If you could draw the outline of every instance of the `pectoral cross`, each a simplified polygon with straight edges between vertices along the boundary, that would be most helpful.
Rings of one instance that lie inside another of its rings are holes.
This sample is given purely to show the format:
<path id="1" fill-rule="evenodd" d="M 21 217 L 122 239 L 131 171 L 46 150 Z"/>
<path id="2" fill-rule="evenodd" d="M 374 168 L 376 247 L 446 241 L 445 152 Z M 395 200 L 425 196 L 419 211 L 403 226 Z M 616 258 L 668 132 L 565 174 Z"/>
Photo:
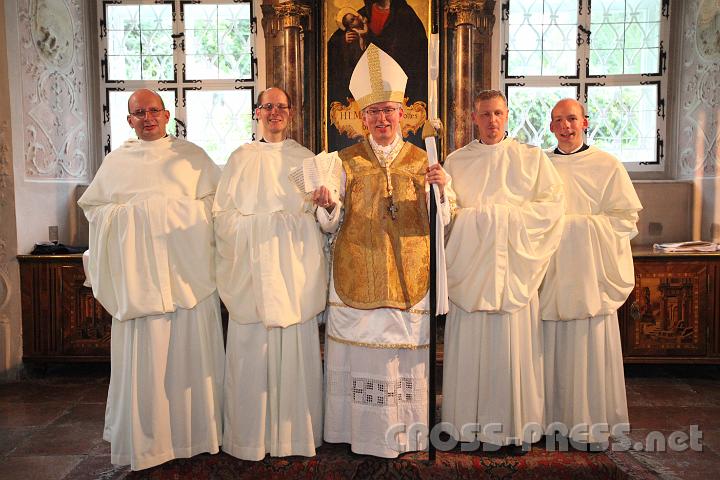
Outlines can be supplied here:
<path id="1" fill-rule="evenodd" d="M 393 198 L 391 195 L 389 198 L 388 196 L 389 203 L 388 210 L 391 216 L 392 220 L 396 220 L 397 218 L 398 207 L 394 204 Z"/>
<path id="2" fill-rule="evenodd" d="M 398 209 L 394 202 L 393 195 L 393 188 L 391 174 L 388 167 L 399 151 L 403 144 L 402 142 L 399 142 L 394 148 L 394 152 L 392 152 L 388 155 L 384 154 L 380 151 L 374 151 L 382 168 L 384 169 L 386 180 L 387 199 L 389 203 L 388 207 L 388 211 L 393 221 L 397 219 Z"/>

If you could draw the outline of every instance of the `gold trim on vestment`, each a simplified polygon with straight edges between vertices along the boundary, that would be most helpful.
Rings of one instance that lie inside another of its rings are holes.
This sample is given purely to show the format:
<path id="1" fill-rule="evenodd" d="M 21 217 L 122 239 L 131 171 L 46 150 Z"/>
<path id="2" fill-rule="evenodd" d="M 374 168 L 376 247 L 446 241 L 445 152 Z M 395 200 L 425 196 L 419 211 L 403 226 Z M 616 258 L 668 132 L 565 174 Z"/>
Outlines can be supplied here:
<path id="1" fill-rule="evenodd" d="M 373 104 L 383 102 L 395 102 L 403 104 L 404 100 L 404 92 L 400 91 L 374 91 L 356 100 L 361 110 Z"/>
<path id="2" fill-rule="evenodd" d="M 381 344 L 361 342 L 347 340 L 343 339 L 327 334 L 327 338 L 338 343 L 354 346 L 369 348 L 384 349 L 403 349 L 416 350 L 425 349 L 429 348 L 429 344 L 420 345 L 408 344 Z"/>
<path id="3" fill-rule="evenodd" d="M 374 44 L 371 44 L 368 49 L 367 53 L 369 74 L 371 87 L 371 91 L 374 93 L 379 92 L 383 92 L 383 82 L 378 49 Z"/>
<path id="4" fill-rule="evenodd" d="M 380 59 L 380 50 L 372 43 L 368 48 L 367 53 L 369 80 L 370 80 L 371 92 L 356 100 L 362 110 L 372 104 L 386 101 L 397 102 L 402 104 L 404 100 L 404 91 L 390 90 L 385 90 Z"/>
<path id="5" fill-rule="evenodd" d="M 405 313 L 426 315 L 430 315 L 430 310 L 419 309 L 415 309 L 409 308 L 411 309 L 395 309 Z M 326 303 L 331 306 L 345 308 L 354 308 L 339 302 L 330 301 Z M 387 308 L 392 308 L 390 307 L 384 307 Z"/>
<path id="6" fill-rule="evenodd" d="M 404 143 L 396 157 L 385 169 L 381 165 L 369 142 L 366 140 L 338 152 L 346 174 L 345 217 L 336 240 L 333 256 L 333 280 L 338 297 L 345 305 L 362 310 L 387 307 L 405 310 L 418 304 L 425 296 L 429 288 L 429 228 L 424 179 L 428 161 L 425 152 L 410 143 Z M 390 173 L 392 186 L 392 198 L 388 194 L 386 168 Z"/>

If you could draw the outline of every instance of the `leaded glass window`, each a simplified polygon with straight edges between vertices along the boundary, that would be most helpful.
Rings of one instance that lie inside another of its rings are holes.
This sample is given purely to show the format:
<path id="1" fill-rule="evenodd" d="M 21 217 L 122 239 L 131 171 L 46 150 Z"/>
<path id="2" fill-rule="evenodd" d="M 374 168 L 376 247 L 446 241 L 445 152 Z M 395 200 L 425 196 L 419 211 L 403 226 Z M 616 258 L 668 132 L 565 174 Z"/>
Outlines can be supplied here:
<path id="1" fill-rule="evenodd" d="M 106 11 L 108 79 L 113 81 L 132 80 L 171 80 L 173 76 L 173 43 L 172 6 L 167 4 L 153 5 L 121 5 L 107 4 Z"/>
<path id="2" fill-rule="evenodd" d="M 601 75 L 658 73 L 660 54 L 661 0 L 593 0 L 592 5 L 590 29 L 591 33 L 589 74 L 593 76 Z"/>
<path id="3" fill-rule="evenodd" d="M 188 79 L 216 78 L 221 79 L 252 79 L 252 60 L 250 26 L 250 3 L 236 5 L 186 5 L 185 10 L 185 38 L 187 67 L 186 74 Z"/>
<path id="4" fill-rule="evenodd" d="M 508 70 L 509 76 L 541 75 L 571 75 L 575 73 L 576 36 L 578 13 L 573 3 L 560 0 L 535 0 L 533 1 L 514 1 L 510 3 L 510 14 L 508 22 L 509 35 L 508 44 L 509 55 Z"/>
<path id="5" fill-rule="evenodd" d="M 254 138 L 255 125 L 252 119 L 256 72 L 254 53 L 255 22 L 251 0 L 125 0 L 112 2 L 97 0 L 100 26 L 101 84 L 103 99 L 103 130 L 106 152 L 116 148 L 135 133 L 127 123 L 127 99 L 138 88 L 148 88 L 159 92 L 171 116 L 167 132 L 186 138 L 204 148 L 216 163 L 223 164 L 234 148 Z"/>
<path id="6" fill-rule="evenodd" d="M 227 159 L 232 152 L 240 145 L 252 141 L 252 135 L 247 133 L 252 131 L 252 116 L 253 98 L 251 90 L 234 90 L 190 91 L 186 92 L 188 120 L 187 126 L 188 132 L 187 139 L 199 145 L 203 145 L 208 154 L 213 158 L 220 158 Z"/>
<path id="7" fill-rule="evenodd" d="M 613 153 L 631 170 L 662 170 L 665 129 L 665 100 L 667 89 L 666 50 L 669 36 L 669 0 L 505 0 L 502 5 L 502 27 L 504 50 L 501 60 L 502 69 L 501 84 L 508 98 L 510 113 L 508 125 L 509 133 L 522 141 L 548 148 L 555 146 L 557 139 L 549 132 L 550 112 L 557 100 L 568 97 L 578 99 L 587 110 L 589 125 L 585 141 Z"/>
<path id="8" fill-rule="evenodd" d="M 589 126 L 588 136 L 594 144 L 621 159 L 630 159 L 640 162 L 651 163 L 656 140 L 655 123 L 657 108 L 657 85 L 630 85 L 628 86 L 588 86 L 587 101 L 589 117 L 594 120 Z"/>
<path id="9" fill-rule="evenodd" d="M 577 87 L 570 86 L 556 87 L 526 87 L 509 85 L 507 91 L 508 104 L 512 106 L 509 116 L 509 134 L 522 142 L 536 145 L 549 146 L 554 144 L 555 138 L 549 130 L 550 123 L 548 113 L 561 98 L 577 98 Z"/>

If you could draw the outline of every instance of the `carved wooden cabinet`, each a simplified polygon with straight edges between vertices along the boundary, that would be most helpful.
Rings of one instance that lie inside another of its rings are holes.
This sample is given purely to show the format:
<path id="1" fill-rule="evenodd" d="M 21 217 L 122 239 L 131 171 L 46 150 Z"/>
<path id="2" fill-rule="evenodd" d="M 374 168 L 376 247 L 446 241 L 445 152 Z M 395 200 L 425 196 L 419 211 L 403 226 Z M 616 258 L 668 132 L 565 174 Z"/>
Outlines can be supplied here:
<path id="1" fill-rule="evenodd" d="M 634 249 L 635 287 L 624 306 L 619 311 L 620 326 L 625 363 L 720 363 L 720 292 L 716 280 L 720 274 L 720 254 L 668 254 L 656 253 L 648 248 Z"/>
<path id="2" fill-rule="evenodd" d="M 94 298 L 90 288 L 83 286 L 85 278 L 82 265 L 82 255 L 19 255 L 22 304 L 23 342 L 23 362 L 74 361 L 110 361 L 110 347 L 111 317 Z"/>
<path id="3" fill-rule="evenodd" d="M 649 249 L 634 249 L 635 276 L 636 286 L 619 313 L 624 362 L 629 363 L 720 363 L 720 281 L 720 254 L 658 254 Z M 20 264 L 23 326 L 23 360 L 39 362 L 62 361 L 110 361 L 111 317 L 93 297 L 91 289 L 83 286 L 84 278 L 81 255 L 19 255 L 18 259 Z M 223 310 L 223 322 L 226 330 L 227 313 Z"/>

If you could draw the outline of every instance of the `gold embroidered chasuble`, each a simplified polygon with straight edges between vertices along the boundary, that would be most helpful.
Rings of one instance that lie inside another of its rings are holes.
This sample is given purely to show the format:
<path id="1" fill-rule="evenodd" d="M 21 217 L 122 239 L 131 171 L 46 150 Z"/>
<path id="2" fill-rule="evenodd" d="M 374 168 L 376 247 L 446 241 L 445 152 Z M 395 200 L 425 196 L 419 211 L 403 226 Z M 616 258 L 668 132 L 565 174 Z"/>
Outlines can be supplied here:
<path id="1" fill-rule="evenodd" d="M 391 308 L 408 309 L 423 299 L 429 289 L 429 224 L 425 192 L 424 178 L 427 165 L 427 157 L 424 151 L 409 143 L 405 143 L 395 159 L 386 168 L 380 163 L 367 140 L 338 152 L 346 174 L 345 217 L 335 246 L 333 262 L 334 287 L 339 297 L 346 305 L 360 309 Z"/>

